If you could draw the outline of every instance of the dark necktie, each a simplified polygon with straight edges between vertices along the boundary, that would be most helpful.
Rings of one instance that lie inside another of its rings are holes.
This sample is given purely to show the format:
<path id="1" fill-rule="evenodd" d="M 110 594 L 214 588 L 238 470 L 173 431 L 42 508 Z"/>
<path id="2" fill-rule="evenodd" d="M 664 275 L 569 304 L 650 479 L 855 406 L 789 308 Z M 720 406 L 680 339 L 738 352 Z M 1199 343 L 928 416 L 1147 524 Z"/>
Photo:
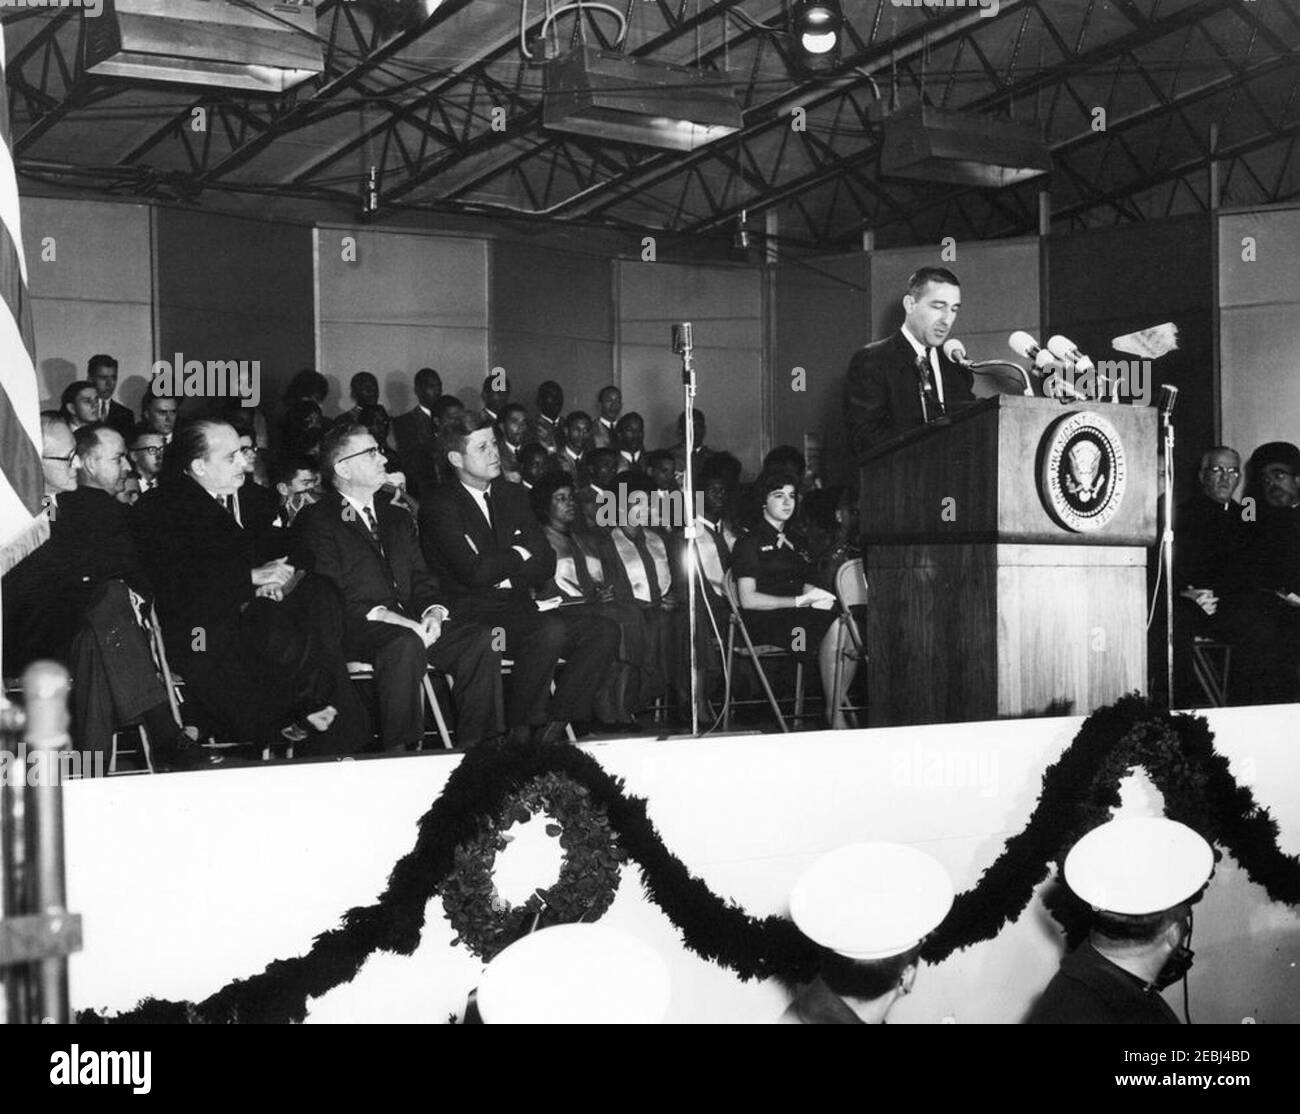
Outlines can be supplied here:
<path id="1" fill-rule="evenodd" d="M 223 509 L 233 518 L 235 516 L 234 497 L 230 495 L 224 495 L 221 497 Z"/>
<path id="2" fill-rule="evenodd" d="M 363 516 L 368 529 L 372 538 L 382 554 L 384 551 L 377 521 L 374 511 L 372 507 L 367 506 L 363 508 Z"/>
<path id="3" fill-rule="evenodd" d="M 930 419 L 944 416 L 946 411 L 943 401 L 939 398 L 934 370 L 931 358 L 932 348 L 927 346 L 922 354 L 918 356 L 918 373 L 924 386 L 925 393 Z"/>

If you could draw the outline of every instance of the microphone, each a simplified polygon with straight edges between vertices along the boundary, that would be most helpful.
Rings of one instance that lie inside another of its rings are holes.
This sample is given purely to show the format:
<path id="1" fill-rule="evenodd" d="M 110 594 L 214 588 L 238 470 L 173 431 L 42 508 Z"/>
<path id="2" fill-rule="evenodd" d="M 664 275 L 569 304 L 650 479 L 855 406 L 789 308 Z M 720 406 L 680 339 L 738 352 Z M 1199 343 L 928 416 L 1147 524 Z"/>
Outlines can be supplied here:
<path id="1" fill-rule="evenodd" d="M 1029 334 L 1022 330 L 1017 330 L 1011 334 L 1008 340 L 1009 346 L 1015 353 L 1023 358 L 1036 363 L 1043 350 L 1036 340 Z"/>
<path id="2" fill-rule="evenodd" d="M 1064 362 L 1075 365 L 1081 371 L 1095 370 L 1095 366 L 1089 357 L 1083 354 L 1073 342 L 1061 335 L 1054 335 L 1049 339 L 1047 347 L 1056 358 Z"/>
<path id="3" fill-rule="evenodd" d="M 672 325 L 672 349 L 675 354 L 685 354 L 693 350 L 692 325 L 689 321 L 682 323 L 676 323 Z"/>
<path id="4" fill-rule="evenodd" d="M 1169 384 L 1162 384 L 1158 404 L 1159 412 L 1162 419 L 1169 419 L 1176 405 L 1179 392 L 1179 387 Z"/>
<path id="5" fill-rule="evenodd" d="M 942 350 L 946 358 L 950 361 L 966 368 L 971 367 L 971 362 L 967 354 L 964 344 L 956 338 L 950 338 L 942 345 Z"/>
<path id="6" fill-rule="evenodd" d="M 1033 365 L 1032 372 L 1041 379 L 1046 373 L 1050 365 L 1056 363 L 1050 351 L 1041 347 L 1031 335 L 1024 331 L 1019 330 L 1011 334 L 1008 341 L 1009 345 L 1015 353 L 1023 358 L 1031 361 Z"/>

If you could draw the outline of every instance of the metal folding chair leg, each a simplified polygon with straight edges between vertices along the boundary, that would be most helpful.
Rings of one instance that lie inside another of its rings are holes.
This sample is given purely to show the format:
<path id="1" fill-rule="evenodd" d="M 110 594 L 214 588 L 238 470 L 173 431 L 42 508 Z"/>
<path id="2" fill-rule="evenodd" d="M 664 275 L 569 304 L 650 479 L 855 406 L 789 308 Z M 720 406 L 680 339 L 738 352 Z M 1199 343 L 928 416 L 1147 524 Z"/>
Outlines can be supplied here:
<path id="1" fill-rule="evenodd" d="M 445 749 L 452 749 L 453 745 L 430 674 L 426 671 L 423 678 L 423 689 L 425 698 L 433 715 L 439 736 Z M 423 750 L 423 737 L 419 745 L 419 749 Z"/>

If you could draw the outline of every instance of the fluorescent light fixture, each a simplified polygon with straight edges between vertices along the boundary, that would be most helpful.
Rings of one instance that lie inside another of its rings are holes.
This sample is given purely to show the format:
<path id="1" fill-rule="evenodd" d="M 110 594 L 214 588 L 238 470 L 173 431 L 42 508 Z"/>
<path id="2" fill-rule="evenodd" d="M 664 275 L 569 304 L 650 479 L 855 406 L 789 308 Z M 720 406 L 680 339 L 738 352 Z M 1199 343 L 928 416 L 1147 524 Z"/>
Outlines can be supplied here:
<path id="1" fill-rule="evenodd" d="M 549 129 L 614 141 L 687 152 L 736 132 L 742 125 L 741 111 L 725 76 L 682 66 L 661 63 L 583 46 L 545 64 L 544 77 L 543 125 Z"/>
<path id="2" fill-rule="evenodd" d="M 939 111 L 929 106 L 917 106 L 884 119 L 881 173 L 890 177 L 997 188 L 1012 185 L 1048 173 L 1052 166 L 1049 152 L 1037 128 L 1000 117 Z"/>
<path id="3" fill-rule="evenodd" d="M 317 37 L 315 0 L 250 0 L 238 4 L 220 0 L 108 0 L 98 18 L 83 19 L 86 72 L 100 75 L 278 93 L 324 72 L 323 45 Z"/>

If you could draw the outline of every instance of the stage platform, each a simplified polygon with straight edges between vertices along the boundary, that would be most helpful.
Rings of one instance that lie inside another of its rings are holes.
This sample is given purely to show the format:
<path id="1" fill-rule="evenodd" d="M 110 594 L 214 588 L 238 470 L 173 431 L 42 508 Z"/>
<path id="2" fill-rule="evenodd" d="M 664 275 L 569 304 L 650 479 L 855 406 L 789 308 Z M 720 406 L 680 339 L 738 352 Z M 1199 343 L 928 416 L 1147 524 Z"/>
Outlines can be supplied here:
<path id="1" fill-rule="evenodd" d="M 146 997 L 198 1001 L 277 960 L 300 955 L 349 908 L 370 904 L 383 890 L 392 865 L 415 844 L 417 820 L 439 796 L 464 755 L 433 753 L 395 758 L 74 782 L 66 790 L 69 908 L 84 917 L 85 948 L 71 960 L 73 1007 L 122 1012 Z M 1070 745 L 1083 720 L 1073 717 L 835 732 L 598 742 L 580 748 L 642 799 L 667 848 L 714 892 L 756 916 L 784 913 L 791 883 L 816 855 L 850 841 L 884 839 L 920 845 L 946 863 L 959 891 L 968 890 L 1031 816 L 1044 770 Z M 1300 913 L 1275 903 L 1226 855 L 1196 916 L 1190 1005 L 1196 1022 L 1300 1022 Z M 1053 973 L 1061 955 L 1060 929 L 1037 899 L 998 936 L 922 970 L 913 994 L 897 1003 L 890 1023 L 1016 1023 Z M 437 897 L 429 903 L 421 943 L 412 957 L 376 953 L 355 978 L 310 1003 L 308 1022 L 445 1022 L 462 1011 L 482 963 L 460 945 Z M 673 984 L 670 1022 L 774 1021 L 788 1000 L 775 980 L 750 982 L 687 949 L 668 915 L 643 892 L 636 863 L 626 863 L 607 921 L 646 939 L 668 962 Z M 1204 713 L 1239 783 L 1247 785 L 1278 822 L 1282 851 L 1300 852 L 1300 706 L 1210 710 Z M 498 862 L 522 891 L 554 882 L 559 857 L 533 846 Z M 1150 784 L 1136 778 L 1125 785 L 1125 808 L 1160 808 Z"/>

